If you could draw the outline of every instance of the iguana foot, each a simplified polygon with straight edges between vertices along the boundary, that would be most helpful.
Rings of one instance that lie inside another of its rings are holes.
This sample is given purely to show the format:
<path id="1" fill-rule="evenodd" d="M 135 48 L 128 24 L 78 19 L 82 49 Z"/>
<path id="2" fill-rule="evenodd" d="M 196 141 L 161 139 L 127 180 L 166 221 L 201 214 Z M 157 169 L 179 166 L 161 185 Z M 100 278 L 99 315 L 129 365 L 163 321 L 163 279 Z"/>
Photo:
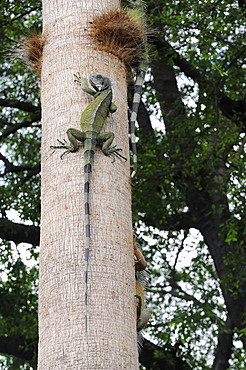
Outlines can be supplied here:
<path id="1" fill-rule="evenodd" d="M 76 74 L 74 74 L 75 80 L 74 78 L 74 82 L 76 82 L 83 85 L 87 85 L 87 80 L 84 76 L 83 78 L 79 72 Z"/>
<path id="2" fill-rule="evenodd" d="M 112 157 L 112 163 L 115 162 L 115 157 L 118 156 L 120 158 L 125 159 L 123 160 L 127 161 L 127 158 L 126 158 L 119 153 L 117 153 L 123 149 L 121 149 L 116 147 L 116 145 L 107 149 L 106 151 L 106 149 L 102 152 L 106 155 Z"/>
<path id="3" fill-rule="evenodd" d="M 62 141 L 58 139 L 56 140 L 62 145 L 54 146 L 50 146 L 50 148 L 55 149 L 68 149 L 63 153 L 61 154 L 60 158 L 63 159 L 64 155 L 68 153 L 73 152 L 74 150 L 71 144 L 65 139 Z"/>

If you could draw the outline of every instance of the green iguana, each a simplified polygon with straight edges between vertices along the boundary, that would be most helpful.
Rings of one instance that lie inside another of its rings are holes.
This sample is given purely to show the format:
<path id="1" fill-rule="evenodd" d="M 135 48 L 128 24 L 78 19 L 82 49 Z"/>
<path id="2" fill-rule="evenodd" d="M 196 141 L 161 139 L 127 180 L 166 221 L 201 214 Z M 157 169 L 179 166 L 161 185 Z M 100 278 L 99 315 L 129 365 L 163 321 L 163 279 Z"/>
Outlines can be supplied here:
<path id="1" fill-rule="evenodd" d="M 146 297 L 146 288 L 148 284 L 148 274 L 145 270 L 147 265 L 147 263 L 138 244 L 136 240 L 136 229 L 134 229 L 133 240 L 134 245 L 135 263 L 135 268 L 136 288 L 137 310 L 137 340 L 138 348 L 139 352 L 140 352 L 144 338 L 142 334 L 142 330 L 147 324 L 152 314 L 152 309 L 145 307 L 146 300 L 145 295 Z"/>
<path id="2" fill-rule="evenodd" d="M 145 271 L 136 271 L 135 275 L 136 277 L 136 288 L 137 310 L 137 340 L 138 348 L 139 352 L 140 352 L 144 339 L 142 331 L 147 324 L 152 314 L 152 309 L 148 308 L 145 307 L 146 301 L 145 297 L 146 295 L 146 288 L 148 284 L 148 280 L 149 276 L 147 272 Z"/>
<path id="3" fill-rule="evenodd" d="M 109 78 L 98 74 L 91 74 L 89 77 L 89 81 L 94 90 L 93 90 L 88 86 L 86 78 L 83 78 L 79 73 L 75 75 L 75 82 L 80 83 L 83 91 L 95 97 L 94 99 L 85 109 L 81 115 L 80 123 L 82 131 L 74 128 L 69 128 L 67 131 L 68 142 L 65 138 L 63 141 L 57 140 L 62 145 L 56 146 L 50 146 L 53 148 L 64 148 L 67 150 L 61 155 L 61 159 L 66 153 L 77 151 L 79 147 L 78 142 L 79 141 L 84 143 L 84 196 L 85 218 L 85 232 L 86 236 L 85 245 L 85 329 L 87 334 L 88 328 L 87 306 L 88 296 L 88 269 L 90 245 L 90 196 L 90 180 L 96 145 L 99 146 L 104 154 L 113 158 L 113 163 L 117 155 L 125 160 L 127 159 L 118 153 L 121 149 L 111 145 L 114 139 L 114 134 L 111 132 L 101 132 L 109 113 L 114 113 L 118 108 L 112 100 L 112 83 Z"/>

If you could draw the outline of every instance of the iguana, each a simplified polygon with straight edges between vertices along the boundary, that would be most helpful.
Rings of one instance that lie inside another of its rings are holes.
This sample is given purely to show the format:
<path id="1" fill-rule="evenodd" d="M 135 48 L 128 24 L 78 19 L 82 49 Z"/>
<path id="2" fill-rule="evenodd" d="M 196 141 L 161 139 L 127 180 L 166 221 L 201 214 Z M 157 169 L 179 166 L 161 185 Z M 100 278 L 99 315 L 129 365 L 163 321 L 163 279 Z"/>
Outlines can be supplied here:
<path id="1" fill-rule="evenodd" d="M 106 156 L 111 156 L 114 163 L 116 155 L 126 160 L 126 158 L 119 154 L 120 149 L 115 146 L 111 146 L 114 139 L 114 134 L 111 132 L 101 132 L 109 113 L 114 113 L 118 108 L 112 100 L 112 83 L 110 79 L 100 74 L 91 74 L 89 77 L 89 81 L 94 90 L 92 90 L 88 85 L 87 80 L 78 73 L 74 75 L 75 77 L 75 81 L 81 85 L 83 91 L 93 96 L 94 100 L 85 108 L 81 115 L 80 124 L 82 131 L 74 128 L 69 128 L 67 131 L 68 142 L 65 138 L 63 141 L 57 140 L 62 145 L 54 146 L 50 146 L 53 148 L 65 148 L 66 150 L 61 156 L 62 159 L 65 153 L 77 151 L 79 147 L 78 142 L 79 141 L 84 143 L 84 197 L 85 219 L 85 233 L 86 237 L 85 242 L 85 330 L 87 334 L 88 328 L 87 305 L 88 301 L 88 271 L 90 244 L 91 237 L 90 230 L 90 180 L 96 145 L 98 145 Z"/>
<path id="2" fill-rule="evenodd" d="M 146 287 L 148 284 L 148 274 L 145 270 L 147 265 L 146 261 L 142 253 L 136 240 L 136 229 L 134 229 L 133 240 L 134 244 L 135 264 L 136 289 L 137 307 L 137 340 L 138 348 L 139 352 L 140 352 L 144 338 L 141 332 L 146 325 L 150 318 L 152 314 L 152 310 L 149 308 L 145 308 L 145 300 L 146 302 L 145 295 Z"/>
<path id="3" fill-rule="evenodd" d="M 141 348 L 144 338 L 142 334 L 142 330 L 147 324 L 152 314 L 152 309 L 148 308 L 145 307 L 146 300 L 145 298 L 146 292 L 146 288 L 148 284 L 148 273 L 145 271 L 136 271 L 136 287 L 137 309 L 137 341 L 139 352 Z"/>

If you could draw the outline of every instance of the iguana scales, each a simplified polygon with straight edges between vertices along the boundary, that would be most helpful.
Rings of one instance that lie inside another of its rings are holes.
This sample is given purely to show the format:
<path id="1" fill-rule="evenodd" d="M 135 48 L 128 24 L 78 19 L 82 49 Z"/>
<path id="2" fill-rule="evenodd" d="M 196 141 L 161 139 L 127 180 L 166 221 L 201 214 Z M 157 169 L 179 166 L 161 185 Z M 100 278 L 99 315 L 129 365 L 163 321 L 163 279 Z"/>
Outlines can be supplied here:
<path id="1" fill-rule="evenodd" d="M 134 177 L 137 171 L 137 157 L 136 136 L 135 132 L 138 112 L 141 99 L 142 91 L 146 73 L 148 68 L 148 52 L 147 33 L 148 35 L 147 28 L 146 17 L 143 0 L 137 0 L 133 1 L 129 1 L 135 12 L 135 17 L 138 21 L 139 26 L 142 30 L 143 40 L 143 45 L 144 49 L 143 51 L 141 60 L 138 66 L 137 71 L 135 83 L 135 88 L 132 105 L 130 117 L 130 134 L 133 156 L 133 171 L 130 177 Z M 132 8 L 127 11 L 132 12 Z"/>
<path id="2" fill-rule="evenodd" d="M 134 229 L 133 240 L 134 245 L 135 263 L 135 269 L 136 287 L 137 311 L 137 340 L 138 348 L 139 352 L 140 352 L 144 338 L 142 334 L 142 330 L 147 324 L 152 314 L 152 309 L 145 307 L 146 299 L 145 300 L 146 291 L 146 287 L 148 284 L 148 274 L 145 270 L 147 265 L 146 261 L 138 244 L 136 240 L 136 229 Z"/>
<path id="3" fill-rule="evenodd" d="M 69 128 L 67 131 L 68 142 L 65 138 L 63 141 L 57 140 L 61 144 L 57 146 L 52 146 L 52 148 L 64 148 L 67 150 L 61 155 L 61 159 L 66 153 L 77 151 L 79 147 L 78 142 L 79 141 L 84 143 L 84 190 L 85 234 L 86 238 L 85 243 L 85 329 L 87 334 L 88 328 L 87 306 L 88 298 L 88 269 L 91 234 L 90 233 L 90 180 L 96 145 L 98 145 L 106 156 L 111 156 L 114 163 L 116 155 L 126 160 L 119 152 L 121 149 L 111 145 L 114 139 L 114 134 L 111 132 L 101 132 L 109 113 L 114 113 L 118 108 L 112 100 L 112 83 L 110 79 L 100 74 L 91 74 L 89 77 L 89 81 L 93 89 L 88 86 L 87 80 L 78 73 L 75 76 L 75 81 L 81 85 L 83 91 L 93 96 L 94 100 L 85 108 L 81 115 L 80 123 L 82 131 L 74 128 Z"/>

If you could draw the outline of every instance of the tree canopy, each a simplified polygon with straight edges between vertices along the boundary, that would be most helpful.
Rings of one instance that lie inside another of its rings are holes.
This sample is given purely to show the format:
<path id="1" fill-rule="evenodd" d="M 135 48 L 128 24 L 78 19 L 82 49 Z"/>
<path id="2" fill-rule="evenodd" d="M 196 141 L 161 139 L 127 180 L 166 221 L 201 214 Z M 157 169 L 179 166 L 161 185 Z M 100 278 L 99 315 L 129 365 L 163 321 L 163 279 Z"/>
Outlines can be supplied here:
<path id="1" fill-rule="evenodd" d="M 151 279 L 149 296 L 154 312 L 148 331 L 150 341 L 145 342 L 140 358 L 143 368 L 152 369 L 244 369 L 246 364 L 245 353 L 246 342 L 245 311 L 246 303 L 245 152 L 246 108 L 245 81 L 245 28 L 246 0 L 164 1 L 146 0 L 146 13 L 150 30 L 149 67 L 138 117 L 138 171 L 133 181 L 133 198 L 134 224 L 138 226 L 139 240 L 149 265 Z M 36 1 L 1 1 L 1 93 L 0 102 L 1 150 L 0 235 L 1 239 L 0 334 L 0 354 L 3 368 L 20 369 L 35 368 L 37 349 L 37 249 L 39 244 L 41 107 L 39 101 L 39 77 L 27 68 L 16 52 L 26 36 L 35 30 L 41 32 L 41 3 Z M 129 97 L 133 91 L 129 84 Z"/>

